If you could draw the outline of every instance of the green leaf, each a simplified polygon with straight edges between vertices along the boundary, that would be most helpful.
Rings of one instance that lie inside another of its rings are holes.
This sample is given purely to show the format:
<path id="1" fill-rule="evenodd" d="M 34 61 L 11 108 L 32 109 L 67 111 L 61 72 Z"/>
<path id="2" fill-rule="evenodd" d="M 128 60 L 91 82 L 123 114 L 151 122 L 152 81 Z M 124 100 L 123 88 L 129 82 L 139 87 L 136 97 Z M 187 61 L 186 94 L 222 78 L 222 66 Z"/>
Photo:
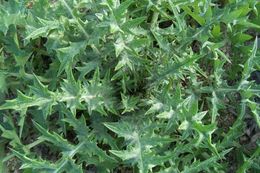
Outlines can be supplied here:
<path id="1" fill-rule="evenodd" d="M 115 48 L 115 52 L 117 58 L 125 48 L 126 46 L 123 39 L 119 38 L 119 40 L 118 38 L 114 44 Z"/>
<path id="2" fill-rule="evenodd" d="M 139 127 L 138 125 L 134 126 L 128 121 L 120 121 L 122 122 L 108 123 L 103 123 L 107 128 L 119 135 L 119 137 L 123 137 L 128 144 L 127 149 L 122 151 L 118 150 L 110 150 L 110 152 L 125 161 L 130 162 L 133 164 L 137 164 L 140 173 L 145 173 L 147 172 L 157 165 L 162 164 L 166 161 L 170 159 L 170 156 L 160 156 L 156 154 L 156 151 L 152 151 L 154 147 L 169 143 L 173 140 L 167 137 L 162 137 L 153 133 L 154 129 L 148 124 L 143 124 Z M 155 164 L 153 159 L 150 159 L 153 157 L 158 158 Z"/>
<path id="3" fill-rule="evenodd" d="M 233 22 L 234 22 L 234 20 L 238 19 L 241 14 L 243 9 L 241 8 L 242 9 L 238 9 L 231 12 L 224 16 L 223 17 L 222 21 L 223 19 L 223 23 L 224 22 L 227 24 Z"/>
<path id="4" fill-rule="evenodd" d="M 169 50 L 170 52 L 169 42 L 168 44 L 167 40 L 163 37 L 157 32 L 153 30 L 152 29 L 152 33 L 155 38 L 155 39 L 158 43 L 161 49 L 163 49 L 163 50 L 168 52 Z"/>
<path id="5" fill-rule="evenodd" d="M 20 159 L 24 162 L 22 166 L 21 165 L 21 169 L 30 168 L 32 168 L 36 170 L 41 170 L 47 173 L 50 173 L 56 170 L 56 166 L 55 165 L 50 163 L 46 161 L 40 161 L 32 159 L 28 157 L 23 154 L 22 154 L 17 151 L 12 149 L 12 152 Z"/>
<path id="6" fill-rule="evenodd" d="M 75 111 L 76 108 L 83 108 L 83 106 L 81 104 L 82 90 L 82 86 L 80 82 L 76 82 L 72 74 L 70 72 L 68 79 L 64 81 L 61 85 L 62 92 L 59 97 L 61 98 L 60 101 L 65 102 L 67 103 L 67 107 L 71 108 L 71 110 Z"/>
<path id="7" fill-rule="evenodd" d="M 247 85 L 248 83 L 247 79 L 249 78 L 251 73 L 253 72 L 253 68 L 251 67 L 254 67 L 255 63 L 255 61 L 254 61 L 256 57 L 257 47 L 258 47 L 257 44 L 258 43 L 257 38 L 256 38 L 252 49 L 250 57 L 248 58 L 243 67 L 242 78 L 238 87 L 238 89 L 241 89 L 246 87 L 243 85 Z"/>
<path id="8" fill-rule="evenodd" d="M 232 40 L 235 44 L 240 43 L 241 44 L 247 41 L 252 39 L 253 37 L 250 35 L 242 33 L 238 33 L 237 36 L 236 34 Z"/>
<path id="9" fill-rule="evenodd" d="M 49 21 L 42 19 L 38 18 L 39 23 L 43 26 L 40 26 L 42 27 L 36 28 L 32 26 L 28 25 L 27 28 L 28 35 L 26 35 L 25 40 L 28 41 L 31 39 L 35 39 L 41 37 L 47 37 L 51 31 L 52 31 L 59 28 L 59 24 L 58 21 Z"/>
<path id="10" fill-rule="evenodd" d="M 189 166 L 185 166 L 184 171 L 182 172 L 187 173 L 191 173 L 195 172 L 193 173 L 200 172 L 202 169 L 203 171 L 205 167 L 210 168 L 210 167 L 214 167 L 214 164 L 216 164 L 216 162 L 222 158 L 233 149 L 226 149 L 228 150 L 224 150 L 221 154 L 220 152 L 220 156 L 213 156 L 206 160 L 201 162 L 200 161 L 196 161 L 194 162 Z"/>
<path id="11" fill-rule="evenodd" d="M 127 0 L 123 2 L 122 2 L 119 7 L 116 8 L 113 13 L 114 13 L 114 15 L 117 19 L 118 21 L 122 16 L 123 14 L 127 9 L 133 2 L 133 0 Z"/>
<path id="12" fill-rule="evenodd" d="M 25 18 L 24 20 L 25 16 L 22 14 L 17 13 L 15 14 L 9 14 L 6 12 L 2 12 L 1 10 L 0 15 L 1 13 L 0 19 L 1 23 L 2 23 L 0 27 L 0 31 L 4 33 L 4 35 L 6 35 L 10 25 L 19 25 L 24 26 L 26 25 Z"/>
<path id="13" fill-rule="evenodd" d="M 239 19 L 238 24 L 244 26 L 248 28 L 253 28 L 260 29 L 260 25 L 253 23 L 250 22 L 246 20 L 240 20 Z"/>
<path id="14" fill-rule="evenodd" d="M 198 14 L 196 14 L 196 13 L 191 11 L 191 9 L 187 6 L 183 6 L 182 9 L 195 20 L 202 26 L 204 25 L 205 21 L 205 19 Z"/>
<path id="15" fill-rule="evenodd" d="M 0 71 L 0 93 L 4 93 L 6 91 L 7 87 L 5 73 L 2 71 Z"/>
<path id="16" fill-rule="evenodd" d="M 57 56 L 61 64 L 59 68 L 58 75 L 59 75 L 66 69 L 70 68 L 73 64 L 72 64 L 75 57 L 77 55 L 84 50 L 86 46 L 86 42 L 77 42 L 75 43 L 71 43 L 70 46 L 62 48 L 57 49 Z"/>
<path id="17" fill-rule="evenodd" d="M 0 110 L 11 109 L 17 110 L 19 111 L 26 112 L 27 108 L 30 107 L 38 105 L 46 102 L 46 101 L 39 99 L 37 101 L 32 97 L 27 96 L 22 93 L 23 92 L 17 91 L 18 95 L 16 99 L 11 100 L 7 100 L 4 104 L 0 106 Z"/>
<path id="18" fill-rule="evenodd" d="M 163 0 L 158 1 L 152 0 L 143 1 L 125 0 L 62 0 L 58 1 L 54 0 L 0 0 L 0 103 L 0 160 L 11 170 L 3 170 L 0 163 L 0 172 L 19 172 L 30 173 L 38 172 L 43 173 L 124 172 L 157 173 L 204 172 L 230 172 L 228 158 L 238 158 L 232 160 L 237 167 L 237 172 L 259 172 L 259 146 L 256 135 L 249 135 L 260 126 L 258 101 L 260 96 L 259 75 L 260 66 L 258 45 L 259 39 L 251 40 L 258 34 L 260 2 L 253 0 L 223 0 L 219 1 Z M 248 145 L 244 140 L 245 136 L 252 136 Z M 248 113 L 256 123 L 252 123 Z M 235 148 L 233 152 L 229 152 L 231 148 Z"/>
<path id="19" fill-rule="evenodd" d="M 137 110 L 137 105 L 139 101 L 139 98 L 137 97 L 129 97 L 122 94 L 121 93 L 122 102 L 124 110 L 123 110 L 122 114 L 126 113 L 127 112 L 131 112 L 135 110 L 136 108 Z"/>
<path id="20" fill-rule="evenodd" d="M 99 65 L 101 63 L 95 60 L 85 63 L 82 64 L 85 66 L 77 67 L 76 68 L 77 70 L 81 72 L 80 77 L 78 78 L 83 79 L 85 75 L 86 75 L 97 68 Z"/>
<path id="21" fill-rule="evenodd" d="M 37 130 L 43 135 L 39 138 L 49 142 L 53 143 L 55 146 L 60 148 L 63 152 L 68 152 L 73 153 L 74 146 L 68 143 L 68 141 L 64 139 L 59 135 L 56 133 L 50 134 L 52 133 L 50 133 L 45 129 L 37 123 L 35 122 L 33 122 L 35 127 L 37 128 Z"/>
<path id="22" fill-rule="evenodd" d="M 137 18 L 127 21 L 124 23 L 123 24 L 121 27 L 123 31 L 130 31 L 132 27 L 133 28 L 134 28 L 138 26 L 142 23 L 143 23 L 146 18 L 147 17 L 141 17 Z"/>
<path id="23" fill-rule="evenodd" d="M 215 37 L 220 37 L 221 35 L 221 30 L 220 25 L 214 25 L 213 29 L 212 30 L 212 35 Z"/>

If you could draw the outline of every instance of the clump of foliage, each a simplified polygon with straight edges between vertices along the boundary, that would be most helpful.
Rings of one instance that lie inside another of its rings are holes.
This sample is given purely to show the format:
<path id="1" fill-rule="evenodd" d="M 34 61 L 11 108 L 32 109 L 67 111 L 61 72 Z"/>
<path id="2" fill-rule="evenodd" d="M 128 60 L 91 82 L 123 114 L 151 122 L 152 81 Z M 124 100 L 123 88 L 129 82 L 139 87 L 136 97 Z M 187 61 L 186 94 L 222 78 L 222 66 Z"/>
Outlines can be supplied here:
<path id="1" fill-rule="evenodd" d="M 259 82 L 260 58 L 258 34 L 260 30 L 260 2 L 255 0 L 94 0 L 1 0 L 0 9 L 0 159 L 0 172 L 13 172 L 19 168 L 24 173 L 36 173 L 131 172 L 186 173 L 211 172 L 260 172 L 260 160 L 259 133 L 260 122 L 259 115 L 259 103 L 260 89 Z"/>

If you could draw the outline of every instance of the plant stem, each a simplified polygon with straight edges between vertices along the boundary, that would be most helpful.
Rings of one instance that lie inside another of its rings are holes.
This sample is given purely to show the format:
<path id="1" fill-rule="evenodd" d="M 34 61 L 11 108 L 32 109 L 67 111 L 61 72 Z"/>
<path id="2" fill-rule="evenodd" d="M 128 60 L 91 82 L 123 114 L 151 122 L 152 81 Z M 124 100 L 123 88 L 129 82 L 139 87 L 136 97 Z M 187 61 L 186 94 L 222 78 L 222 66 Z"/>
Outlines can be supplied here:
<path id="1" fill-rule="evenodd" d="M 151 25 L 151 29 L 153 29 L 156 25 L 157 19 L 158 21 L 159 13 L 158 12 L 154 12 L 152 18 Z"/>
<path id="2" fill-rule="evenodd" d="M 77 17 L 74 15 L 72 10 L 68 4 L 67 4 L 66 0 L 61 0 L 65 7 L 66 7 L 70 14 L 76 21 L 80 30 L 83 32 L 87 40 L 89 37 L 88 33 L 87 33 Z"/>
<path id="3" fill-rule="evenodd" d="M 213 91 L 218 92 L 225 92 L 223 93 L 232 92 L 237 92 L 239 91 L 238 87 L 231 87 L 221 88 L 205 87 L 206 88 L 201 88 L 195 91 L 198 91 L 200 93 L 212 93 Z M 245 90 L 255 93 L 260 92 L 260 89 L 256 88 L 250 88 Z"/>
<path id="4" fill-rule="evenodd" d="M 81 23 L 79 19 L 79 18 L 74 15 L 72 10 L 71 8 L 66 1 L 67 0 L 61 0 L 65 7 L 66 7 L 70 14 L 77 23 L 79 28 L 83 33 L 85 35 L 86 39 L 89 39 L 89 35 L 84 28 L 84 27 Z M 96 46 L 92 44 L 93 45 L 90 45 L 94 52 L 98 54 L 100 54 L 100 53 Z"/>

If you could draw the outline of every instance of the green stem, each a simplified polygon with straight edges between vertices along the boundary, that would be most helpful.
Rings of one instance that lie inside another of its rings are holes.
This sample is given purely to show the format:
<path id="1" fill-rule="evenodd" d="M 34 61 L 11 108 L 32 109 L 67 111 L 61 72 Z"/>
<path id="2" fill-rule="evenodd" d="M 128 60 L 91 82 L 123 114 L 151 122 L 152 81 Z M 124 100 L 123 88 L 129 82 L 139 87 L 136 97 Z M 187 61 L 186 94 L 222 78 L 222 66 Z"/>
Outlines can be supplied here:
<path id="1" fill-rule="evenodd" d="M 30 149 L 45 141 L 44 139 L 40 139 L 36 140 L 36 141 L 32 143 L 27 145 L 27 148 Z"/>
<path id="2" fill-rule="evenodd" d="M 151 25 L 151 29 L 153 29 L 156 25 L 157 19 L 158 21 L 159 13 L 158 12 L 154 12 L 152 18 Z"/>
<path id="3" fill-rule="evenodd" d="M 65 0 L 61 0 L 64 5 L 67 9 L 72 17 L 74 18 L 77 23 L 79 28 L 84 34 L 87 40 L 89 37 L 89 35 L 88 34 L 80 22 L 78 18 L 74 15 L 72 10 Z"/>
<path id="4" fill-rule="evenodd" d="M 183 26 L 180 18 L 177 9 L 176 11 L 176 7 L 173 5 L 172 1 L 169 1 L 169 3 L 173 12 L 174 16 L 175 17 L 178 24 L 179 30 L 181 31 L 185 28 Z"/>
<path id="5" fill-rule="evenodd" d="M 225 92 L 223 93 L 232 92 L 236 92 L 241 91 L 237 88 L 239 87 L 233 87 L 221 88 L 205 87 L 206 88 L 201 88 L 197 90 L 196 91 L 200 93 L 212 93 L 213 91 L 218 92 Z M 260 89 L 256 88 L 250 88 L 245 90 L 255 93 L 260 92 Z"/>
<path id="6" fill-rule="evenodd" d="M 83 33 L 85 35 L 86 39 L 89 39 L 90 36 L 89 35 L 84 28 L 84 27 L 81 23 L 79 19 L 80 18 L 78 18 L 74 15 L 72 10 L 70 6 L 67 4 L 66 0 L 61 0 L 65 7 L 66 7 L 70 14 L 77 23 L 79 28 Z M 100 55 L 101 54 L 95 45 L 91 44 L 93 45 L 90 45 L 94 52 Z"/>

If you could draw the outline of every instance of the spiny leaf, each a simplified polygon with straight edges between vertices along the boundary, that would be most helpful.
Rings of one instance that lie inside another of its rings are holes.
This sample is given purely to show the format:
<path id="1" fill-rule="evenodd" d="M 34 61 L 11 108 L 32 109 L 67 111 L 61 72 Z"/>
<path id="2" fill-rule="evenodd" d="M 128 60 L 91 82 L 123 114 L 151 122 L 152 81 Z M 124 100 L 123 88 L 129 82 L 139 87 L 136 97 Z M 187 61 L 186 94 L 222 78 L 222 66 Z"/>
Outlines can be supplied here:
<path id="1" fill-rule="evenodd" d="M 182 172 L 187 173 L 191 173 L 195 172 L 194 173 L 198 172 L 202 170 L 204 170 L 205 166 L 208 168 L 211 167 L 213 167 L 216 162 L 222 158 L 233 149 L 226 149 L 228 150 L 224 150 L 221 154 L 220 152 L 220 157 L 218 156 L 214 156 L 206 160 L 201 162 L 199 161 L 195 161 L 195 162 L 190 165 L 192 166 L 185 166 L 184 171 Z"/>
<path id="2" fill-rule="evenodd" d="M 109 129 L 117 134 L 121 137 L 124 137 L 128 144 L 127 149 L 122 151 L 118 150 L 111 150 L 109 151 L 123 160 L 128 161 L 129 161 L 133 164 L 137 164 L 139 169 L 139 172 L 144 173 L 156 166 L 156 164 L 154 164 L 153 160 L 149 159 L 152 157 L 158 157 L 157 164 L 162 164 L 166 161 L 171 157 L 165 156 L 167 157 L 161 157 L 154 152 L 153 149 L 154 147 L 165 144 L 169 143 L 173 140 L 172 139 L 165 137 L 161 137 L 152 132 L 154 131 L 152 130 L 147 130 L 150 128 L 149 125 L 143 124 L 144 127 L 134 126 L 131 123 L 124 121 L 120 122 L 112 123 L 104 123 L 105 126 Z M 148 131 L 143 131 L 145 129 Z"/>
<path id="3" fill-rule="evenodd" d="M 23 154 L 22 154 L 17 151 L 12 149 L 12 151 L 19 159 L 23 160 L 24 163 L 23 164 L 21 167 L 21 169 L 28 168 L 32 168 L 38 170 L 40 170 L 50 173 L 56 170 L 56 166 L 55 165 L 50 163 L 46 161 L 40 161 L 32 159 L 28 157 Z"/>
<path id="4" fill-rule="evenodd" d="M 58 74 L 60 75 L 63 71 L 71 66 L 72 66 L 72 64 L 74 57 L 80 53 L 86 46 L 86 42 L 77 42 L 75 43 L 71 43 L 70 46 L 62 48 L 56 50 L 57 52 L 57 56 L 61 64 L 59 68 Z"/>
<path id="5" fill-rule="evenodd" d="M 59 147 L 65 152 L 67 152 L 73 150 L 74 147 L 72 145 L 68 143 L 68 141 L 64 139 L 59 135 L 55 133 L 52 134 L 50 133 L 45 129 L 38 124 L 39 123 L 33 122 L 35 127 L 37 128 L 37 130 L 43 135 L 40 138 L 52 143 L 57 147 Z"/>

